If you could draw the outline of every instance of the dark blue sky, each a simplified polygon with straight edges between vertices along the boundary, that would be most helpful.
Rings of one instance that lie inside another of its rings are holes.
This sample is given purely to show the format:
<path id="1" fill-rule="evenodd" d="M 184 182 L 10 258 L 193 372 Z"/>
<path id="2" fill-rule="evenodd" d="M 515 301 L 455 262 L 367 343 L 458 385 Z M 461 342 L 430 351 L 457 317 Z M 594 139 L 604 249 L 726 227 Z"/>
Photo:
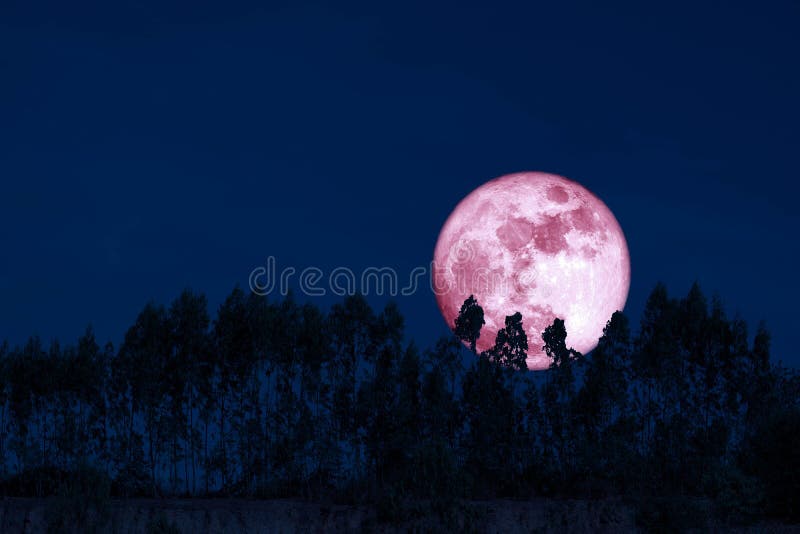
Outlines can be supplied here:
<path id="1" fill-rule="evenodd" d="M 636 320 L 654 283 L 664 281 L 672 294 L 685 294 L 694 279 L 754 325 L 763 317 L 774 334 L 774 356 L 793 366 L 800 363 L 792 342 L 797 321 L 798 193 L 800 3 L 720 2 L 591 4 L 587 3 L 456 3 L 274 4 L 270 7 L 231 3 L 99 2 L 94 4 L 19 2 L 0 3 L 0 337 L 19 344 L 31 333 L 73 341 L 91 321 L 101 339 L 117 342 L 148 299 L 167 303 L 186 286 L 207 292 L 213 310 L 237 282 L 245 286 L 249 272 L 272 254 L 280 267 L 392 266 L 404 273 L 429 262 L 440 226 L 459 199 L 490 178 L 518 170 L 554 171 L 583 183 L 609 205 L 625 230 L 631 252 L 633 277 L 627 312 Z M 428 291 L 397 300 L 407 317 L 409 335 L 425 346 L 446 328 Z"/>

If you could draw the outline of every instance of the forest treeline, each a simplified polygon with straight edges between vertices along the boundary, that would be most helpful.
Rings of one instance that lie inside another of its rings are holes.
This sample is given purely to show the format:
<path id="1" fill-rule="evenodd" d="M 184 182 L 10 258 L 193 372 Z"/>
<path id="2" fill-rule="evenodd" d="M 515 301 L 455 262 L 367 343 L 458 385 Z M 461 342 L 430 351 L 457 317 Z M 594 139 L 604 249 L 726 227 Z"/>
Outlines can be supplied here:
<path id="1" fill-rule="evenodd" d="M 650 293 L 635 336 L 627 317 L 618 311 L 610 319 L 596 349 L 587 357 L 566 346 L 566 330 L 560 319 L 543 332 L 529 337 L 520 313 L 509 315 L 492 351 L 472 353 L 483 325 L 483 311 L 475 299 L 465 301 L 451 337 L 443 338 L 426 351 L 404 341 L 404 319 L 392 302 L 376 313 L 360 295 L 347 297 L 327 311 L 289 297 L 277 302 L 235 289 L 211 318 L 204 295 L 186 290 L 167 307 L 150 303 L 143 309 L 117 349 L 110 344 L 100 347 L 90 327 L 73 345 L 46 344 L 34 336 L 23 347 L 0 346 L 0 478 L 5 496 L 51 496 L 63 491 L 64 485 L 106 486 L 112 496 L 242 496 L 242 497 L 295 497 L 340 502 L 377 502 L 389 510 L 408 499 L 438 502 L 462 499 L 558 497 L 682 498 L 678 501 L 663 501 L 647 513 L 660 515 L 663 502 L 711 501 L 717 514 L 733 522 L 768 516 L 800 520 L 800 380 L 794 371 L 775 365 L 770 359 L 770 337 L 763 324 L 750 336 L 745 321 L 728 318 L 719 299 L 708 301 L 696 284 L 684 298 L 671 298 L 662 284 Z M 533 373 L 524 366 L 529 345 L 542 346 L 552 359 L 550 370 Z"/>

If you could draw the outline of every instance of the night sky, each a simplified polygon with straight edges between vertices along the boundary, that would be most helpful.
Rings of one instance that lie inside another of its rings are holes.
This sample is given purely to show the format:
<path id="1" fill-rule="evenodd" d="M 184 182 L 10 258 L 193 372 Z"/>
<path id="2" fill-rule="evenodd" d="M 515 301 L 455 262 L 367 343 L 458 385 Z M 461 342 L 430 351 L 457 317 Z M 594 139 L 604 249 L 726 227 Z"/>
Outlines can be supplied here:
<path id="1" fill-rule="evenodd" d="M 632 284 L 626 311 L 637 323 L 647 294 L 661 280 L 673 296 L 683 296 L 696 279 L 709 296 L 718 292 L 731 315 L 739 312 L 752 328 L 763 318 L 773 334 L 773 358 L 800 366 L 792 341 L 797 324 L 798 194 L 800 4 L 796 2 L 638 2 L 609 4 L 569 3 L 450 3 L 280 4 L 99 2 L 94 4 L 0 2 L 0 339 L 22 344 L 31 333 L 72 343 L 91 322 L 100 340 L 118 342 L 148 299 L 167 304 L 186 286 L 207 293 L 212 313 L 237 282 L 246 288 L 249 273 L 273 255 L 279 268 L 388 266 L 403 274 L 430 262 L 439 229 L 457 202 L 481 183 L 500 175 L 525 169 L 552 172 L 579 181 L 607 203 L 625 230 L 631 254 Z M 396 299 L 407 319 L 407 336 L 425 347 L 446 330 L 431 291 Z M 339 298 L 314 298 L 323 307 Z"/>

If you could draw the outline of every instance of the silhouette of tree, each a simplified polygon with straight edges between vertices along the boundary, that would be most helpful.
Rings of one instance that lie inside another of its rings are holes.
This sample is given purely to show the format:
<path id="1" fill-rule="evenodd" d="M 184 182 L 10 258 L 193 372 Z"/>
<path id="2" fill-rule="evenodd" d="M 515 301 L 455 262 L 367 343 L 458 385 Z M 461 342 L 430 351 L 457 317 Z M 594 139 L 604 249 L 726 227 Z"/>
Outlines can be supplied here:
<path id="1" fill-rule="evenodd" d="M 204 295 L 185 290 L 171 305 L 169 311 L 169 323 L 171 330 L 172 351 L 168 366 L 174 380 L 181 376 L 184 381 L 173 381 L 170 386 L 174 404 L 173 413 L 182 414 L 174 419 L 173 448 L 177 460 L 177 437 L 183 441 L 181 453 L 183 457 L 185 490 L 187 494 L 196 494 L 197 472 L 197 460 L 201 453 L 201 438 L 198 424 L 201 392 L 209 392 L 210 368 L 212 364 L 210 360 L 211 344 L 209 336 L 210 319 L 207 310 L 207 301 Z M 173 477 L 177 481 L 178 476 L 176 472 Z"/>
<path id="2" fill-rule="evenodd" d="M 428 364 L 430 368 L 425 378 L 426 408 L 432 410 L 427 416 L 428 430 L 436 429 L 435 435 L 444 437 L 452 450 L 456 450 L 457 440 L 457 430 L 461 422 L 461 415 L 457 401 L 457 389 L 460 385 L 459 381 L 463 375 L 464 370 L 462 358 L 463 345 L 457 337 L 448 336 L 438 339 L 433 349 L 427 353 Z M 440 387 L 445 387 L 447 391 L 441 391 Z"/>
<path id="3" fill-rule="evenodd" d="M 116 359 L 118 366 L 120 378 L 123 382 L 121 394 L 127 392 L 132 413 L 128 433 L 126 448 L 134 446 L 137 441 L 135 419 L 137 413 L 143 414 L 146 439 L 146 448 L 145 455 L 150 476 L 151 491 L 153 496 L 159 495 L 158 471 L 160 467 L 161 455 L 165 452 L 167 433 L 166 425 L 170 410 L 165 370 L 170 349 L 169 328 L 166 310 L 161 306 L 149 303 L 138 316 L 135 323 L 126 333 L 124 342 Z M 138 456 L 130 452 L 129 462 Z"/>
<path id="4" fill-rule="evenodd" d="M 258 406 L 253 394 L 257 389 L 257 377 L 255 372 L 260 356 L 256 341 L 260 334 L 255 328 L 251 313 L 252 301 L 248 299 L 240 288 L 236 287 L 219 308 L 213 328 L 214 349 L 216 356 L 216 375 L 214 397 L 218 419 L 217 428 L 218 436 L 215 449 L 209 462 L 209 469 L 218 474 L 223 491 L 243 492 L 251 491 L 260 449 L 257 445 L 263 436 L 258 420 L 253 421 L 253 412 Z"/>
<path id="5" fill-rule="evenodd" d="M 480 336 L 480 331 L 485 323 L 483 311 L 472 294 L 464 302 L 455 321 L 454 332 L 459 339 L 468 344 L 472 352 L 477 352 L 476 347 L 476 343 Z"/>
<path id="6" fill-rule="evenodd" d="M 374 364 L 377 346 L 375 342 L 376 316 L 363 296 L 357 294 L 345 297 L 343 303 L 332 306 L 329 316 L 329 329 L 333 352 L 333 404 L 332 408 L 339 441 L 348 444 L 343 450 L 349 457 L 346 464 L 350 466 L 349 481 L 354 495 L 356 482 L 361 474 L 363 453 L 362 440 L 357 418 L 358 374 L 362 369 Z"/>
<path id="7" fill-rule="evenodd" d="M 563 320 L 556 318 L 552 324 L 546 328 L 542 335 L 545 353 L 552 359 L 543 393 L 543 409 L 547 431 L 545 437 L 545 453 L 556 462 L 558 474 L 558 484 L 565 489 L 570 473 L 575 471 L 577 456 L 577 417 L 575 403 L 576 392 L 575 387 L 575 365 L 581 362 L 583 356 L 566 345 L 567 334 Z"/>
<path id="8" fill-rule="evenodd" d="M 635 437 L 636 427 L 629 400 L 631 344 L 629 322 L 621 312 L 615 312 L 606 325 L 597 346 L 585 361 L 586 368 L 582 385 L 576 396 L 576 411 L 581 429 L 580 458 L 589 479 L 597 482 L 597 491 L 609 493 L 610 487 L 623 488 L 632 474 L 625 468 L 635 463 Z"/>
<path id="9" fill-rule="evenodd" d="M 796 373 L 771 362 L 769 331 L 760 323 L 751 344 L 746 323 L 740 318 L 729 319 L 718 296 L 707 300 L 696 283 L 684 298 L 674 300 L 660 283 L 648 297 L 636 336 L 622 312 L 612 314 L 595 349 L 585 357 L 568 347 L 565 322 L 558 318 L 542 332 L 543 349 L 553 362 L 547 371 L 534 373 L 525 368 L 528 340 L 520 313 L 509 314 L 490 351 L 474 354 L 485 318 L 475 297 L 466 300 L 454 326 L 455 336 L 440 338 L 422 359 L 415 345 L 404 340 L 404 319 L 393 302 L 376 314 L 362 296 L 346 297 L 327 312 L 289 296 L 275 303 L 235 288 L 210 318 L 204 295 L 184 290 L 167 308 L 151 302 L 139 313 L 116 354 L 110 343 L 101 349 L 90 327 L 71 346 L 32 337 L 21 347 L 0 346 L 0 481 L 5 495 L 52 496 L 77 481 L 110 479 L 112 495 L 290 497 L 376 503 L 381 513 L 400 518 L 405 508 L 425 501 L 436 510 L 451 510 L 458 498 L 560 496 L 621 496 L 640 504 L 640 516 L 663 523 L 674 513 L 684 520 L 691 503 L 710 498 L 721 522 L 746 521 L 766 515 L 798 521 L 797 493 L 800 379 Z"/>
<path id="10" fill-rule="evenodd" d="M 497 335 L 492 357 L 496 362 L 500 364 L 515 370 L 522 370 L 527 369 L 526 359 L 527 357 L 528 343 L 527 336 L 523 328 L 522 321 L 522 315 L 518 312 L 505 318 L 505 327 L 499 330 Z"/>

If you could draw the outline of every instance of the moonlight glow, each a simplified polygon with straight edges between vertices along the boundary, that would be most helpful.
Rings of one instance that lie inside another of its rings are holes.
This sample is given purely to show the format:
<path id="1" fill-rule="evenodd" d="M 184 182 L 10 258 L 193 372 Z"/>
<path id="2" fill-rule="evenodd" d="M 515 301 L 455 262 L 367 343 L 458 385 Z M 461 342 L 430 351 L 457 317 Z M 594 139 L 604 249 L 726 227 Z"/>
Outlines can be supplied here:
<path id="1" fill-rule="evenodd" d="M 433 271 L 439 308 L 451 329 L 464 299 L 473 293 L 485 312 L 485 322 L 476 348 L 484 351 L 493 345 L 498 329 L 503 328 L 505 316 L 520 311 L 529 340 L 528 365 L 529 369 L 545 369 L 551 362 L 542 350 L 541 332 L 557 317 L 564 319 L 568 334 L 567 344 L 584 354 L 595 347 L 606 323 L 614 312 L 624 308 L 630 284 L 630 259 L 624 235 L 615 217 L 604 203 L 578 183 L 548 173 L 527 172 L 501 176 L 477 188 L 459 203 L 442 228 L 435 248 Z"/>

